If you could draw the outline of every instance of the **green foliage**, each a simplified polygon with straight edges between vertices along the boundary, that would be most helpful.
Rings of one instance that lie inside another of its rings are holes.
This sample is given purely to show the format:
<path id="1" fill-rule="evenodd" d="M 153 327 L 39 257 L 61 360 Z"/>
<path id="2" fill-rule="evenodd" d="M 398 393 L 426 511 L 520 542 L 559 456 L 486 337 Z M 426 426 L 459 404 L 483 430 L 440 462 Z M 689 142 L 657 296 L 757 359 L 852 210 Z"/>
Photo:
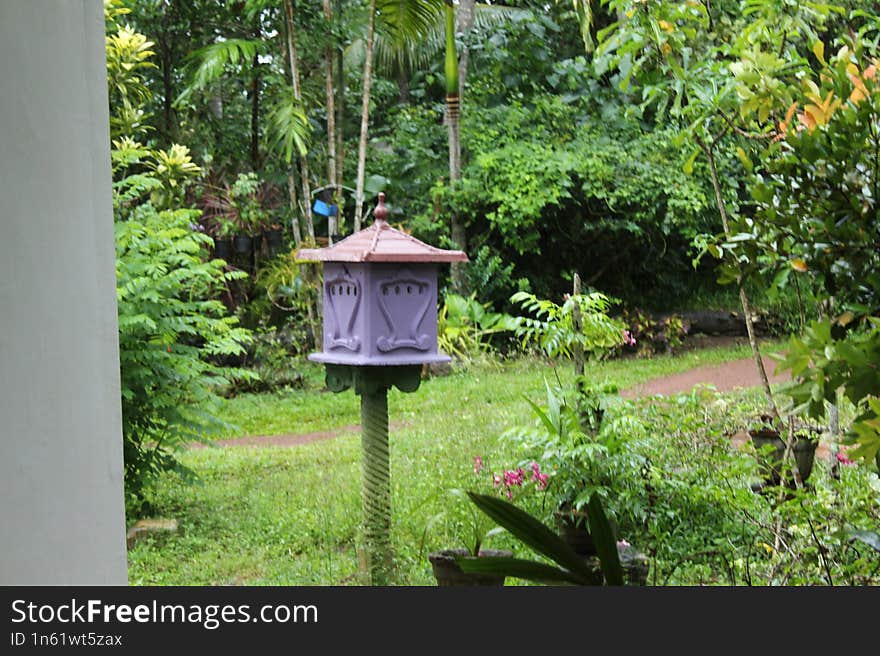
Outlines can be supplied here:
<path id="1" fill-rule="evenodd" d="M 682 344 L 689 328 L 679 315 L 673 314 L 657 319 L 636 308 L 632 310 L 624 312 L 622 319 L 626 326 L 629 333 L 624 339 L 624 348 L 645 355 L 654 355 L 660 353 L 672 353 Z"/>
<path id="2" fill-rule="evenodd" d="M 193 440 L 205 441 L 224 424 L 215 415 L 220 400 L 218 393 L 235 380 L 253 376 L 249 372 L 217 366 L 218 358 L 242 354 L 249 335 L 216 299 L 220 289 L 229 282 L 246 276 L 243 272 L 224 270 L 224 262 L 207 257 L 214 242 L 198 229 L 198 210 L 179 209 L 188 180 L 200 172 L 185 146 L 174 144 L 167 150 L 150 149 L 135 141 L 132 135 L 142 130 L 128 119 L 129 114 L 143 116 L 142 106 L 148 99 L 148 91 L 136 75 L 121 75 L 115 67 L 130 72 L 148 64 L 147 40 L 140 34 L 114 26 L 112 12 L 108 13 L 108 52 L 115 50 L 114 58 L 108 57 L 108 74 L 127 101 L 110 108 L 117 127 L 131 132 L 114 140 L 111 155 L 113 171 L 117 293 L 126 500 L 129 511 L 141 512 L 147 487 L 166 471 L 180 468 L 175 452 Z"/>
<path id="3" fill-rule="evenodd" d="M 457 561 L 463 571 L 488 574 L 498 574 L 551 584 L 568 583 L 582 585 L 593 585 L 597 583 L 596 572 L 558 536 L 536 519 L 507 501 L 486 495 L 469 492 L 468 496 L 478 508 L 530 548 L 553 561 L 559 567 L 554 567 L 541 562 L 499 557 L 487 557 Z M 601 566 L 598 582 L 604 581 L 609 585 L 623 585 L 623 574 L 619 556 L 611 528 L 597 496 L 589 501 L 591 533 L 594 537 Z"/>
<path id="4" fill-rule="evenodd" d="M 289 165 L 292 161 L 295 154 L 301 157 L 306 155 L 310 146 L 311 127 L 304 111 L 291 92 L 282 95 L 282 99 L 273 108 L 268 117 L 269 127 L 269 141 L 275 151 L 282 155 L 283 161 Z"/>
<path id="5" fill-rule="evenodd" d="M 534 293 L 547 296 L 560 292 L 558 270 L 582 270 L 583 262 L 590 262 L 591 285 L 631 295 L 649 287 L 671 290 L 693 276 L 686 252 L 692 235 L 710 230 L 711 197 L 702 167 L 692 176 L 682 170 L 687 154 L 670 141 L 676 132 L 668 127 L 651 131 L 624 115 L 623 108 L 608 100 L 597 106 L 596 98 L 570 97 L 544 92 L 526 99 L 514 98 L 493 104 L 478 91 L 470 91 L 468 110 L 462 114 L 462 142 L 467 150 L 462 179 L 453 192 L 444 178 L 445 134 L 434 113 L 417 107 L 403 107 L 391 114 L 392 126 L 388 139 L 394 150 L 376 157 L 378 169 L 390 179 L 393 196 L 406 211 L 417 236 L 439 244 L 449 236 L 446 220 L 454 212 L 467 222 L 469 255 L 474 259 L 484 249 L 509 269 L 507 293 L 481 294 L 500 309 L 521 280 L 528 280 Z M 587 70 L 573 65 L 560 74 L 558 84 L 584 89 Z M 472 263 L 465 270 L 476 269 L 474 290 L 486 276 Z"/>
<path id="6" fill-rule="evenodd" d="M 548 492 L 555 499 L 552 508 L 582 510 L 594 496 L 600 499 L 613 519 L 640 517 L 643 512 L 643 494 L 640 473 L 645 461 L 633 447 L 647 429 L 631 414 L 629 404 L 618 395 L 616 386 L 601 385 L 595 386 L 581 381 L 569 395 L 575 398 L 567 399 L 564 390 L 546 385 L 546 406 L 541 407 L 527 399 L 537 420 L 535 427 L 510 430 L 503 438 L 516 444 L 525 458 L 542 463 L 549 476 Z"/>
<path id="7" fill-rule="evenodd" d="M 528 292 L 517 292 L 510 299 L 535 316 L 521 316 L 515 318 L 515 331 L 524 348 L 533 345 L 550 358 L 571 357 L 574 347 L 579 346 L 587 356 L 600 356 L 622 343 L 624 326 L 620 321 L 611 318 L 607 315 L 613 301 L 599 292 L 568 296 L 561 306 L 548 299 L 540 299 Z M 575 306 L 580 310 L 580 330 L 575 330 L 573 320 Z"/>
<path id="8" fill-rule="evenodd" d="M 779 368 L 790 370 L 795 379 L 785 390 L 795 403 L 794 412 L 805 412 L 814 417 L 824 417 L 826 402 L 836 403 L 838 388 L 860 410 L 851 427 L 850 441 L 859 445 L 850 451 L 853 456 L 863 458 L 870 463 L 880 454 L 880 375 L 876 367 L 880 359 L 880 319 L 871 318 L 868 328 L 852 331 L 840 338 L 833 335 L 840 327 L 829 320 L 812 322 L 800 337 L 792 337 L 786 354 L 781 359 Z"/>
<path id="9" fill-rule="evenodd" d="M 156 67 L 150 58 L 154 56 L 153 43 L 129 25 L 118 25 L 116 21 L 118 17 L 127 14 L 128 10 L 120 6 L 120 2 L 105 0 L 104 8 L 108 31 L 105 47 L 110 104 L 113 108 L 110 119 L 111 138 L 127 135 L 132 137 L 145 132 L 149 129 L 145 122 L 148 116 L 143 109 L 152 95 L 143 76 L 145 70 Z"/>
<path id="10" fill-rule="evenodd" d="M 480 290 L 480 297 L 498 307 L 505 305 L 508 301 L 511 289 L 516 289 L 524 291 L 529 289 L 529 280 L 524 278 L 513 280 L 514 263 L 507 262 L 498 255 L 491 252 L 490 248 L 485 245 L 476 251 L 475 255 L 471 252 L 470 260 L 465 271 L 468 289 Z"/>
<path id="11" fill-rule="evenodd" d="M 250 62 L 257 54 L 266 52 L 267 44 L 259 41 L 237 38 L 232 38 L 215 42 L 192 52 L 188 57 L 190 65 L 195 69 L 191 75 L 191 82 L 182 95 L 177 99 L 178 103 L 185 101 L 194 91 L 203 89 L 223 76 L 230 67 L 234 67 L 246 62 Z"/>
<path id="12" fill-rule="evenodd" d="M 211 362 L 216 357 L 241 354 L 249 333 L 236 326 L 236 319 L 226 316 L 225 307 L 218 301 L 210 300 L 218 285 L 243 275 L 239 272 L 224 272 L 222 262 L 205 258 L 211 239 L 189 227 L 198 212 L 182 210 L 156 212 L 149 204 L 139 207 L 131 220 L 116 222 L 117 286 L 126 495 L 130 503 L 142 502 L 144 490 L 161 472 L 177 467 L 174 451 L 193 440 L 203 441 L 223 424 L 211 413 L 217 411 L 218 393 L 234 379 L 250 377 L 246 371 L 221 368 Z"/>
<path id="13" fill-rule="evenodd" d="M 438 345 L 441 351 L 460 359 L 465 360 L 489 353 L 492 349 L 491 339 L 493 335 L 513 331 L 517 326 L 512 316 L 489 311 L 488 306 L 477 301 L 474 294 L 466 298 L 449 292 L 438 314 Z"/>
<path id="14" fill-rule="evenodd" d="M 837 53 L 825 59 L 824 46 L 814 48 L 814 55 L 822 66 L 817 80 L 807 76 L 798 82 L 799 93 L 779 124 L 777 137 L 765 154 L 760 171 L 751 189 L 757 210 L 756 220 L 743 222 L 738 236 L 723 246 L 740 261 L 776 276 L 794 276 L 801 286 L 825 306 L 833 298 L 835 317 L 811 324 L 801 339 L 794 339 L 781 367 L 791 370 L 798 380 L 789 390 L 797 406 L 816 418 L 824 416 L 826 402 L 835 402 L 838 388 L 861 409 L 848 435 L 861 446 L 853 452 L 870 462 L 880 451 L 880 428 L 875 400 L 880 393 L 880 380 L 875 367 L 880 349 L 880 332 L 877 327 L 880 308 L 880 228 L 877 221 L 877 199 L 880 183 L 880 87 L 876 79 L 877 48 L 856 38 L 841 46 Z"/>
<path id="15" fill-rule="evenodd" d="M 300 338 L 291 328 L 278 329 L 266 328 L 254 330 L 246 358 L 242 365 L 257 375 L 236 380 L 226 392 L 228 397 L 246 393 L 259 393 L 301 388 L 305 385 L 302 357 Z"/>

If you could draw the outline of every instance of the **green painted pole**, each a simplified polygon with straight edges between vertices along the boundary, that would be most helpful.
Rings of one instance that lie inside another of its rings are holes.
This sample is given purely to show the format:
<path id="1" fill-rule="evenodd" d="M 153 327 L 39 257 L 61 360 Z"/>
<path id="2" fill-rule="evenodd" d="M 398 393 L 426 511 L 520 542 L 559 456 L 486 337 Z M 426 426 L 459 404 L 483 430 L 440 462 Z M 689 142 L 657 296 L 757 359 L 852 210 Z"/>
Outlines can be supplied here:
<path id="1" fill-rule="evenodd" d="M 361 571 L 369 574 L 371 585 L 389 585 L 393 564 L 390 535 L 391 519 L 390 460 L 387 392 L 392 386 L 406 393 L 416 392 L 421 382 L 421 365 L 387 366 L 354 366 L 326 364 L 326 385 L 332 392 L 341 392 L 351 388 L 361 397 L 362 465 L 362 498 L 365 547 L 359 554 Z"/>
<path id="2" fill-rule="evenodd" d="M 390 466 L 388 428 L 387 388 L 380 384 L 372 389 L 361 394 L 363 508 L 367 565 L 372 585 L 388 585 L 392 561 L 390 538 L 391 513 L 390 504 Z"/>

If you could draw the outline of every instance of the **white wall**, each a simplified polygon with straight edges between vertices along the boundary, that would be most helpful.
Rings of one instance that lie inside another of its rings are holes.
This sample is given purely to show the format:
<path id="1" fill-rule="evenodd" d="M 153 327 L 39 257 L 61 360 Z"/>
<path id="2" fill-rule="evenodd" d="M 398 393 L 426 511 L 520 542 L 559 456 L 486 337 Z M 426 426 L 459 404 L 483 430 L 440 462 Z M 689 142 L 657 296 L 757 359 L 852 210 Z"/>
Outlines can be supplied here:
<path id="1" fill-rule="evenodd" d="M 0 5 L 0 584 L 127 584 L 123 490 L 113 229 L 102 0 L 1 0 Z"/>

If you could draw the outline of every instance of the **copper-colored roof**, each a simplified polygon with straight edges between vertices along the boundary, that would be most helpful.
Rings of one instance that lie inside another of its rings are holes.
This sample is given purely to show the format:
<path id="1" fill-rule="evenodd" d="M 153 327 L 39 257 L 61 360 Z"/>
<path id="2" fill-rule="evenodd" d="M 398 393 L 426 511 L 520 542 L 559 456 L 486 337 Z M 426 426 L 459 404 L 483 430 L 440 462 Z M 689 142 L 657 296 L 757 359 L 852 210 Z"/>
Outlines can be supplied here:
<path id="1" fill-rule="evenodd" d="M 445 250 L 428 245 L 413 237 L 389 226 L 385 220 L 387 210 L 384 205 L 384 194 L 379 194 L 379 203 L 374 212 L 375 219 L 372 225 L 326 248 L 312 249 L 302 249 L 297 252 L 296 259 L 300 261 L 344 262 L 445 262 L 468 261 L 467 255 L 461 250 Z"/>

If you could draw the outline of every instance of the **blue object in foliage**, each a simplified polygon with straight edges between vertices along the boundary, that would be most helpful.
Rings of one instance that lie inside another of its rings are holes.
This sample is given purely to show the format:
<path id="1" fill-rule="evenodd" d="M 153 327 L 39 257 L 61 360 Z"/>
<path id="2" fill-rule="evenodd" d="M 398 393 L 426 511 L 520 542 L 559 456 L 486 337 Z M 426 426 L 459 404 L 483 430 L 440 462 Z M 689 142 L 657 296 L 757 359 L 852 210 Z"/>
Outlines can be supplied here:
<path id="1" fill-rule="evenodd" d="M 338 212 L 338 206 L 334 204 L 328 204 L 319 199 L 316 199 L 313 206 L 313 212 L 325 216 L 336 216 Z"/>

